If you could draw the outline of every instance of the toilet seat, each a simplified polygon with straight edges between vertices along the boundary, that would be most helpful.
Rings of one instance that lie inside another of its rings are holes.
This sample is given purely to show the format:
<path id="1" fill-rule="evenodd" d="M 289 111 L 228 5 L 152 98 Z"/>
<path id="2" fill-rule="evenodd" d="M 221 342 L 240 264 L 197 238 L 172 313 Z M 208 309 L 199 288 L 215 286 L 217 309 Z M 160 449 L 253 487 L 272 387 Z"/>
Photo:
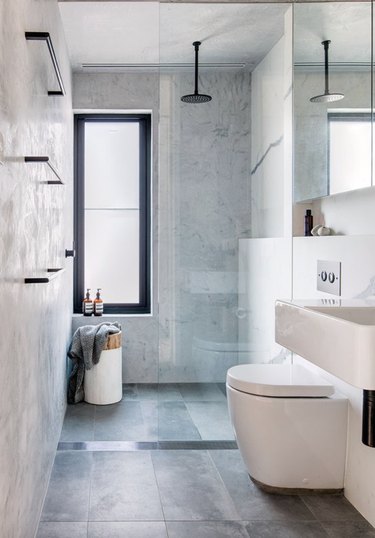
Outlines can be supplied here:
<path id="1" fill-rule="evenodd" d="M 334 394 L 334 387 L 324 379 L 313 373 L 300 365 L 292 364 L 245 364 L 235 366 L 229 369 L 227 373 L 227 384 L 232 388 L 244 393 L 261 396 L 281 398 L 317 398 L 328 397 Z"/>

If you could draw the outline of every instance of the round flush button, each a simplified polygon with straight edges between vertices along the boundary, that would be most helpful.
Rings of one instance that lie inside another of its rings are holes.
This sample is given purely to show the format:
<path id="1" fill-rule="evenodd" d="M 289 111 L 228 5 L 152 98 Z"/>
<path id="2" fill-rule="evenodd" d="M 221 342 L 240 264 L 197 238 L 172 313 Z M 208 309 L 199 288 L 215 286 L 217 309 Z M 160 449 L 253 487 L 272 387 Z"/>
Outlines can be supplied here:
<path id="1" fill-rule="evenodd" d="M 332 272 L 330 272 L 328 278 L 329 278 L 329 282 L 332 283 L 336 282 L 335 281 L 335 274 Z"/>
<path id="2" fill-rule="evenodd" d="M 327 273 L 326 271 L 322 271 L 321 274 L 321 278 L 324 283 L 327 279 Z"/>

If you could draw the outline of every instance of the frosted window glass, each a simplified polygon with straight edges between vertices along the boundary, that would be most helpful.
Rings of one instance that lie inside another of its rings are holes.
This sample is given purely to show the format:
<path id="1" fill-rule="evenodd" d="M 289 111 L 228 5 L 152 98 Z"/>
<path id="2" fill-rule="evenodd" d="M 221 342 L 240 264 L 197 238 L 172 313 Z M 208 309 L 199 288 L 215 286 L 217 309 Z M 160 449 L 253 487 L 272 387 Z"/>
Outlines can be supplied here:
<path id="1" fill-rule="evenodd" d="M 139 303 L 139 210 L 85 210 L 85 289 L 90 287 L 94 293 L 97 288 L 102 288 L 103 300 L 108 303 Z"/>
<path id="2" fill-rule="evenodd" d="M 86 122 L 85 127 L 85 208 L 139 208 L 139 122 L 109 122 Z"/>
<path id="3" fill-rule="evenodd" d="M 330 175 L 330 194 L 371 186 L 371 121 L 329 121 L 330 129 L 329 167 Z"/>

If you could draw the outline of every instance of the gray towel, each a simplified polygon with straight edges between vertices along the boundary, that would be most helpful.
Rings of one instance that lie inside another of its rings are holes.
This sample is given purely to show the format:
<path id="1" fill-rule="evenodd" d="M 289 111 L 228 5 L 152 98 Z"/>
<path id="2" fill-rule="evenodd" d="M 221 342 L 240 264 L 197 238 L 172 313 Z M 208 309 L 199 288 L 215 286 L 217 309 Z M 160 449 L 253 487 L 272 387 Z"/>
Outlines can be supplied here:
<path id="1" fill-rule="evenodd" d="M 112 323 L 102 323 L 98 325 L 90 325 L 79 327 L 74 333 L 68 353 L 69 358 L 74 362 L 68 383 L 68 403 L 78 403 L 84 399 L 84 391 L 83 387 L 84 373 L 86 369 L 90 369 L 99 362 L 100 355 L 107 341 L 108 335 L 119 333 L 121 328 L 118 322 Z"/>

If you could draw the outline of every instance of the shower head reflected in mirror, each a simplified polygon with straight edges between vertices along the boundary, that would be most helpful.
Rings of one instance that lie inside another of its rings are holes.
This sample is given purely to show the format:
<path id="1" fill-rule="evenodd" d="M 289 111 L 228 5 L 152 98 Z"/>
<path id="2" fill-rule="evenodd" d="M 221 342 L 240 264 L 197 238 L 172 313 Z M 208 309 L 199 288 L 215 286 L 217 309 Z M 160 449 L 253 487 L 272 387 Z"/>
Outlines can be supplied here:
<path id="1" fill-rule="evenodd" d="M 338 93 L 330 93 L 329 88 L 329 68 L 328 55 L 329 45 L 331 42 L 330 40 L 326 40 L 321 43 L 324 47 L 325 69 L 325 90 L 323 94 L 315 96 L 309 99 L 312 102 L 327 103 L 331 102 L 338 101 L 344 98 L 344 94 Z"/>
<path id="2" fill-rule="evenodd" d="M 212 97 L 208 95 L 203 94 L 199 94 L 198 89 L 198 61 L 199 47 L 202 43 L 198 41 L 194 41 L 192 45 L 194 46 L 195 52 L 195 86 L 194 93 L 182 96 L 181 99 L 182 102 L 194 104 L 205 103 L 211 101 Z"/>

